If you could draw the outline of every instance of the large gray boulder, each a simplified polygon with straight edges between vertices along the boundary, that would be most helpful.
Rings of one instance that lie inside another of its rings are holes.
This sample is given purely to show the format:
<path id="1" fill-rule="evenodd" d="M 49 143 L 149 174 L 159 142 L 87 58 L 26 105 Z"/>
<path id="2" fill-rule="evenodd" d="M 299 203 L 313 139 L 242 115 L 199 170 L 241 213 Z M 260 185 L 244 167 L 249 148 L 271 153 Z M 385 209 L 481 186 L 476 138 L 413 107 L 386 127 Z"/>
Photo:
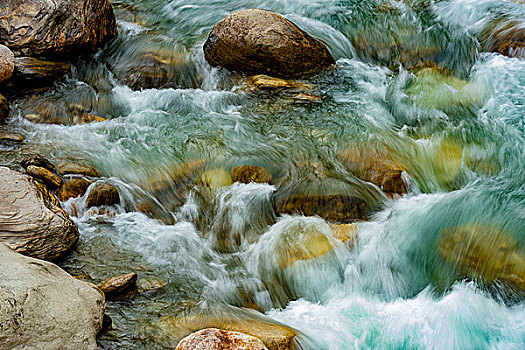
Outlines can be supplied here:
<path id="1" fill-rule="evenodd" d="M 0 83 L 1 83 L 11 78 L 14 70 L 15 60 L 13 52 L 10 49 L 3 45 L 0 45 Z"/>
<path id="2" fill-rule="evenodd" d="M 116 20 L 110 2 L 106 0 L 2 0 L 0 4 L 0 41 L 10 48 L 18 56 L 54 56 L 85 53 L 116 35 Z"/>
<path id="3" fill-rule="evenodd" d="M 278 77 L 297 77 L 314 74 L 333 65 L 335 61 L 325 46 L 319 41 L 313 38 L 290 21 L 279 15 L 268 11 L 256 9 L 238 10 L 215 25 L 204 45 L 204 52 L 206 60 L 213 66 L 220 66 L 232 71 L 242 72 L 250 74 L 265 74 Z"/>
<path id="4" fill-rule="evenodd" d="M 32 349 L 45 350 L 78 349 L 96 349 L 96 334 L 101 330 L 105 304 L 102 295 L 87 283 L 77 280 L 52 263 L 24 256 L 13 251 L 0 242 L 0 349 Z"/>
<path id="5" fill-rule="evenodd" d="M 41 259 L 50 260 L 57 258 L 69 250 L 77 241 L 79 234 L 77 226 L 60 206 L 58 200 L 41 184 L 34 180 L 30 176 L 16 172 L 5 167 L 0 167 L 0 242 L 6 244 L 19 253 Z"/>

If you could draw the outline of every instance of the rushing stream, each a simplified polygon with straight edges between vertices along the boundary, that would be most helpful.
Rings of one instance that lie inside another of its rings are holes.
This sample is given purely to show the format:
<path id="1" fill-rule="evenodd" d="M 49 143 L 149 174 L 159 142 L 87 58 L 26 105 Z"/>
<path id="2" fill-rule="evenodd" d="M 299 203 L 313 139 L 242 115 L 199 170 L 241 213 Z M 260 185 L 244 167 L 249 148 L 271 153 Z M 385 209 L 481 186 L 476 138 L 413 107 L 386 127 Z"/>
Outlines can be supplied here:
<path id="1" fill-rule="evenodd" d="M 113 320 L 113 329 L 99 336 L 99 349 L 173 349 L 179 339 L 169 331 L 170 320 L 191 312 L 241 318 L 246 306 L 298 331 L 298 345 L 306 349 L 523 349 L 525 345 L 525 307 L 522 291 L 468 275 L 452 267 L 466 252 L 444 243 L 456 239 L 450 228 L 459 227 L 481 242 L 478 252 L 485 265 L 498 264 L 490 247 L 512 244 L 516 269 L 525 267 L 525 60 L 483 50 L 483 30 L 497 21 L 525 26 L 525 6 L 518 1 L 486 0 L 414 1 L 346 0 L 114 0 L 119 36 L 94 55 L 75 62 L 72 76 L 35 98 L 21 96 L 15 103 L 9 126 L 31 141 L 21 150 L 3 149 L 10 167 L 34 149 L 51 159 L 77 159 L 96 167 L 119 191 L 122 202 L 104 210 L 85 207 L 85 196 L 63 203 L 80 228 L 80 240 L 75 251 L 59 264 L 71 273 L 99 282 L 120 273 L 138 272 L 139 293 L 133 299 L 108 302 L 107 311 Z M 208 66 L 201 48 L 214 24 L 237 9 L 262 8 L 282 14 L 327 46 L 337 62 L 336 68 L 307 80 L 321 100 L 302 104 L 282 94 L 250 94 L 243 89 L 238 76 Z M 350 245 L 335 239 L 328 223 L 319 217 L 275 214 L 274 204 L 282 193 L 346 194 L 360 197 L 369 205 L 368 220 L 353 224 L 358 238 Z M 345 166 L 341 154 L 359 148 L 366 160 L 382 153 L 403 167 L 409 194 L 393 200 L 371 183 L 357 179 Z M 55 108 L 77 103 L 109 120 L 85 125 L 34 124 L 21 117 L 43 101 L 52 101 Z M 274 175 L 270 184 L 231 184 L 230 169 L 245 164 L 263 166 Z M 169 62 L 167 74 L 175 77 L 161 88 L 143 88 L 149 51 Z M 450 71 L 442 75 L 438 69 L 408 70 L 422 58 Z M 320 252 L 309 259 L 297 258 L 297 249 L 309 249 L 310 239 Z"/>

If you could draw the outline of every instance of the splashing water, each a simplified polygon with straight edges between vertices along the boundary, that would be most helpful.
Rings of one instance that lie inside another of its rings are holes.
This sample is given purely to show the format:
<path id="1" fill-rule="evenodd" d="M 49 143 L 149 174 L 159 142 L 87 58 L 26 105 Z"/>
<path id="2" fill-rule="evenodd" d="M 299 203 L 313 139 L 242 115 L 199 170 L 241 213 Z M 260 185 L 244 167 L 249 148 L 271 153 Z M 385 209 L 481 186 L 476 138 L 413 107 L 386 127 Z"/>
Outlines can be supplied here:
<path id="1" fill-rule="evenodd" d="M 10 167 L 35 149 L 52 159 L 79 159 L 96 167 L 119 192 L 122 203 L 106 208 L 86 208 L 86 195 L 63 203 L 81 230 L 79 246 L 61 265 L 73 274 L 84 275 L 97 282 L 131 269 L 139 274 L 139 293 L 133 300 L 108 302 L 108 312 L 114 320 L 114 329 L 99 336 L 100 349 L 158 349 L 174 347 L 179 338 L 163 326 L 165 319 L 196 315 L 243 319 L 258 318 L 295 328 L 298 349 L 522 349 L 525 343 L 525 118 L 525 62 L 517 50 L 502 55 L 496 46 L 493 33 L 510 24 L 523 29 L 525 6 L 516 1 L 351 1 L 347 0 L 237 1 L 126 0 L 113 3 L 119 22 L 119 36 L 96 54 L 76 61 L 73 77 L 34 99 L 19 97 L 8 125 L 32 141 L 18 150 L 1 149 Z M 207 66 L 201 47 L 213 25 L 230 13 L 241 8 L 263 8 L 280 13 L 323 42 L 337 60 L 336 68 L 308 80 L 322 102 L 298 104 L 278 94 L 256 95 L 245 92 L 235 75 Z M 109 120 L 85 125 L 33 124 L 22 117 L 41 106 L 44 100 L 67 111 L 67 104 L 79 104 Z M 234 182 L 231 176 L 233 168 L 244 165 L 266 168 L 272 179 L 264 184 Z M 296 199 L 333 203 L 332 207 L 303 216 L 286 207 Z M 401 191 L 386 180 L 378 184 L 385 168 L 404 179 Z M 335 216 L 337 205 L 364 205 L 353 217 Z M 256 309 L 266 315 L 247 314 L 244 308 Z"/>

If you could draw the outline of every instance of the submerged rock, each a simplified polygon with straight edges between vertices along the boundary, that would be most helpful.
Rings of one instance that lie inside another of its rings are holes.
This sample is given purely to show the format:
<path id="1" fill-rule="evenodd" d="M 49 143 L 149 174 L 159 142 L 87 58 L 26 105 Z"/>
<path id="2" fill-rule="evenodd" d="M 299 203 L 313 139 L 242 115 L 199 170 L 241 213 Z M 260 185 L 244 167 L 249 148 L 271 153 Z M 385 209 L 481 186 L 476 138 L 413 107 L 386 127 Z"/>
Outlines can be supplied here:
<path id="1" fill-rule="evenodd" d="M 458 108 L 465 109 L 479 109 L 486 101 L 490 95 L 488 87 L 476 81 L 470 82 L 454 77 L 449 71 L 441 69 L 431 68 L 424 68 L 414 72 L 414 78 L 409 81 L 405 90 L 410 100 L 419 106 L 428 109 L 433 108 L 442 110 L 446 112 L 458 110 Z"/>
<path id="2" fill-rule="evenodd" d="M 296 91 L 303 91 L 312 90 L 315 86 L 308 84 L 299 82 L 292 80 L 288 80 L 277 78 L 262 74 L 248 77 L 245 82 L 248 90 L 253 92 L 262 90 L 265 91 L 289 90 Z"/>
<path id="3" fill-rule="evenodd" d="M 79 233 L 76 225 L 64 210 L 60 207 L 58 202 L 46 188 L 33 180 L 29 176 L 16 172 L 4 167 L 0 167 L 0 242 L 5 243 L 19 253 L 41 259 L 52 260 L 66 253 L 77 241 Z"/>
<path id="4" fill-rule="evenodd" d="M 25 138 L 21 135 L 17 133 L 0 133 L 0 141 L 5 142 L 19 143 L 23 142 Z"/>
<path id="5" fill-rule="evenodd" d="M 405 169 L 401 164 L 397 162 L 389 155 L 379 151 L 373 147 L 359 147 L 349 147 L 339 154 L 339 158 L 348 170 L 357 177 L 365 181 L 373 183 L 377 186 L 384 192 L 391 197 L 395 195 L 403 195 L 407 193 L 408 186 L 403 178 L 402 174 Z"/>
<path id="6" fill-rule="evenodd" d="M 13 73 L 15 65 L 15 59 L 14 55 L 10 49 L 5 46 L 0 44 L 0 83 L 10 79 Z"/>
<path id="7" fill-rule="evenodd" d="M 37 179 L 43 182 L 48 188 L 52 189 L 56 189 L 60 187 L 62 183 L 62 179 L 50 171 L 44 168 L 33 165 L 29 165 L 26 169 L 26 173 Z"/>
<path id="8" fill-rule="evenodd" d="M 516 21 L 497 20 L 490 24 L 481 34 L 481 41 L 485 50 L 492 52 L 496 52 L 506 56 L 525 58 L 525 29 L 522 22 Z"/>
<path id="9" fill-rule="evenodd" d="M 223 169 L 219 168 L 213 168 L 215 169 L 210 169 L 203 172 L 198 182 L 213 191 L 219 188 L 232 185 L 233 182 L 229 172 Z"/>
<path id="10" fill-rule="evenodd" d="M 97 46 L 116 35 L 116 21 L 109 0 L 56 0 L 52 2 L 44 0 L 37 0 L 29 2 L 18 0 L 4 0 L 2 7 L 2 13 L 0 17 L 0 40 L 14 52 L 18 55 L 43 56 L 57 56 L 82 54 L 92 50 Z"/>
<path id="11" fill-rule="evenodd" d="M 55 265 L 44 261 L 23 256 L 14 252 L 0 242 L 0 312 L 1 326 L 0 349 L 28 349 L 51 350 L 67 348 L 72 349 L 97 349 L 96 336 L 101 328 L 105 305 L 103 297 L 95 290 L 81 281 L 77 280 Z"/>
<path id="12" fill-rule="evenodd" d="M 99 287 L 104 293 L 107 299 L 110 300 L 115 297 L 124 292 L 136 286 L 137 277 L 137 273 L 130 273 L 122 275 L 116 276 L 102 283 Z"/>
<path id="13" fill-rule="evenodd" d="M 70 65 L 65 62 L 61 62 L 47 61 L 30 57 L 17 57 L 15 60 L 15 69 L 13 79 L 16 83 L 15 86 L 22 84 L 37 84 L 35 85 L 51 83 L 58 79 L 62 78 L 70 72 Z M 23 88 L 27 88 L 27 86 L 23 86 Z"/>
<path id="14" fill-rule="evenodd" d="M 232 71 L 236 71 L 251 74 L 267 74 L 278 77 L 297 77 L 315 74 L 333 65 L 335 61 L 323 44 L 310 36 L 290 21 L 279 15 L 268 11 L 256 9 L 238 10 L 215 25 L 204 45 L 204 52 L 206 60 L 213 66 L 220 66 Z"/>
<path id="15" fill-rule="evenodd" d="M 442 232 L 437 245 L 440 256 L 462 276 L 472 279 L 489 286 L 499 282 L 513 290 L 525 296 L 525 250 L 519 246 L 516 238 L 499 228 L 491 225 L 473 223 L 454 227 L 446 228 Z"/>
<path id="16" fill-rule="evenodd" d="M 9 110 L 9 104 L 5 97 L 1 94 L 0 95 L 0 124 L 2 124 L 5 122 L 5 118 L 8 116 Z"/>
<path id="17" fill-rule="evenodd" d="M 238 332 L 222 330 L 215 328 L 208 328 L 203 330 L 193 333 L 180 341 L 175 350 L 236 350 L 240 349 L 247 350 L 268 350 L 262 341 L 252 336 Z"/>
<path id="18" fill-rule="evenodd" d="M 117 190 L 110 184 L 101 182 L 102 183 L 95 184 L 88 196 L 86 200 L 86 204 L 88 208 L 92 207 L 97 206 L 107 205 L 108 206 L 120 203 L 120 196 Z"/>
<path id="19" fill-rule="evenodd" d="M 101 172 L 90 166 L 85 164 L 74 162 L 65 162 L 57 165 L 57 170 L 58 174 L 63 175 L 83 175 L 93 177 L 99 177 L 102 175 Z"/>
<path id="20" fill-rule="evenodd" d="M 63 183 L 60 189 L 57 194 L 59 199 L 64 202 L 71 198 L 75 198 L 83 196 L 87 190 L 90 184 L 90 182 L 84 179 L 80 178 L 70 178 Z"/>
<path id="21" fill-rule="evenodd" d="M 283 214 L 298 214 L 306 216 L 319 216 L 330 222 L 340 222 L 344 223 L 351 222 L 358 220 L 366 220 L 368 217 L 368 207 L 366 202 L 360 197 L 346 194 L 335 194 L 296 193 L 281 197 L 276 200 L 276 212 Z"/>
<path id="22" fill-rule="evenodd" d="M 247 165 L 242 166 L 238 166 L 232 169 L 231 174 L 232 180 L 235 182 L 246 183 L 252 183 L 250 182 L 259 183 L 269 183 L 272 178 L 272 174 L 267 170 L 261 167 L 257 166 Z"/>

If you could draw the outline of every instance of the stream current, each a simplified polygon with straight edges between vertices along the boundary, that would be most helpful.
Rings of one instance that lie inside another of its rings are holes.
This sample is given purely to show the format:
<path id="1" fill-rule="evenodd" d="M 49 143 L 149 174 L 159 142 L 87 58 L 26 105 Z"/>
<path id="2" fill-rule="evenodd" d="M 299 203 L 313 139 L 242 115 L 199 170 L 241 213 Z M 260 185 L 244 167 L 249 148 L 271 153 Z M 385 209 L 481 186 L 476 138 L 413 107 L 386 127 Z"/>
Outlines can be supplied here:
<path id="1" fill-rule="evenodd" d="M 460 272 L 450 261 L 460 261 L 466 252 L 443 248 L 440 236 L 450 227 L 463 227 L 489 246 L 497 246 L 499 240 L 512 240 L 518 257 L 525 265 L 525 60 L 484 52 L 480 36 L 492 21 L 513 21 L 525 27 L 525 6 L 518 1 L 482 0 L 419 1 L 279 0 L 128 0 L 112 2 L 118 19 L 118 37 L 96 53 L 75 62 L 72 76 L 39 96 L 82 105 L 109 120 L 85 125 L 34 124 L 22 118 L 32 98 L 20 96 L 8 125 L 31 141 L 21 150 L 3 149 L 9 167 L 35 149 L 50 159 L 76 159 L 95 166 L 120 193 L 121 203 L 105 209 L 85 207 L 85 196 L 63 203 L 81 230 L 78 246 L 60 265 L 69 272 L 99 282 L 120 273 L 138 272 L 139 293 L 133 299 L 107 302 L 107 312 L 113 320 L 113 329 L 99 336 L 99 349 L 174 349 L 178 340 L 169 329 L 170 319 L 195 314 L 245 318 L 243 307 L 256 308 L 269 318 L 297 330 L 298 349 L 525 349 L 525 304 L 519 291 Z M 305 81 L 315 87 L 312 93 L 322 97 L 318 102 L 298 103 L 281 94 L 250 94 L 243 89 L 238 76 L 207 65 L 201 48 L 213 25 L 237 9 L 262 8 L 282 14 L 326 45 L 338 63 L 333 69 Z M 355 222 L 358 239 L 350 246 L 335 239 L 327 222 L 319 217 L 275 214 L 274 203 L 279 187 L 303 193 L 352 193 L 374 205 L 367 221 Z M 409 193 L 393 200 L 375 186 L 354 176 L 341 161 L 341 153 L 356 148 L 375 149 L 402 165 Z M 174 79 L 162 88 L 144 88 L 128 67 L 141 67 L 147 50 L 169 59 Z M 266 184 L 229 183 L 222 178 L 234 167 L 247 164 L 267 168 L 277 181 Z M 294 260 L 293 246 L 312 233 L 331 249 L 323 255 Z M 421 54 L 451 74 L 420 74 L 406 67 Z M 206 185 L 189 180 L 200 168 L 212 179 Z M 479 253 L 487 266 L 494 264 L 490 253 Z"/>

